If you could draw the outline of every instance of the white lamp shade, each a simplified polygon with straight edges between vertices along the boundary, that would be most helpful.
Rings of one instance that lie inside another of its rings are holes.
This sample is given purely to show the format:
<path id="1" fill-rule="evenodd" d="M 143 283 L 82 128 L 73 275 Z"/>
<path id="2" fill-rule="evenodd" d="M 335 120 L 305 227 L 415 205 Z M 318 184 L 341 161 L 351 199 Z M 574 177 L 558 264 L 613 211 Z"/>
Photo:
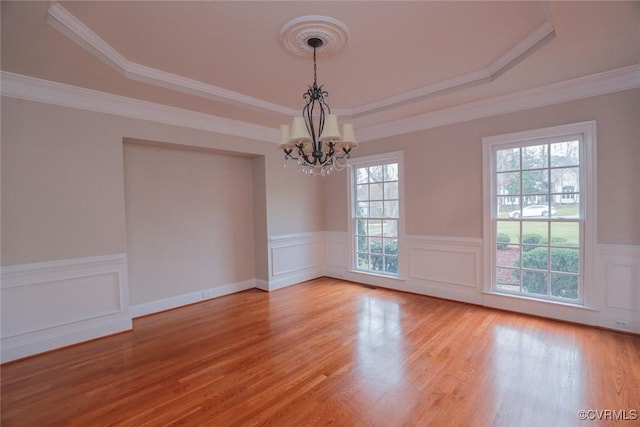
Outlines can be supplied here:
<path id="1" fill-rule="evenodd" d="M 280 138 L 278 146 L 278 148 L 283 149 L 289 149 L 293 147 L 293 144 L 291 143 L 290 136 L 290 126 L 288 125 L 281 125 L 280 128 Z"/>
<path id="2" fill-rule="evenodd" d="M 328 114 L 325 119 L 324 126 L 322 132 L 320 136 L 320 140 L 324 142 L 336 142 L 341 140 L 342 138 L 339 131 L 338 124 L 337 116 L 334 114 Z"/>
<path id="3" fill-rule="evenodd" d="M 311 138 L 308 131 L 303 117 L 294 117 L 292 121 L 290 136 L 290 141 L 298 144 L 302 142 L 306 142 L 311 141 Z"/>
<path id="4" fill-rule="evenodd" d="M 347 148 L 356 148 L 358 145 L 355 135 L 354 129 L 352 124 L 343 124 L 343 130 L 342 147 Z"/>

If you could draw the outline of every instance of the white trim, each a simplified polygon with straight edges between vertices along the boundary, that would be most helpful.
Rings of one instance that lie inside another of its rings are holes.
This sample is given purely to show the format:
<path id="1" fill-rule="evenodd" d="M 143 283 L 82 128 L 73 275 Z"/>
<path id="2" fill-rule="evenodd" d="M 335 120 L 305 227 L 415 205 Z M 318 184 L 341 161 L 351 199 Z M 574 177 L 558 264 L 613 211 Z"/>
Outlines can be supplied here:
<path id="1" fill-rule="evenodd" d="M 0 75 L 0 90 L 2 95 L 20 99 L 144 120 L 254 139 L 274 143 L 278 141 L 278 129 L 212 115 L 88 89 L 2 71 Z M 362 142 L 419 131 L 452 124 L 600 95 L 632 89 L 640 87 L 640 64 L 627 67 L 482 100 L 443 109 L 411 117 L 382 123 L 358 129 L 358 139 Z M 336 110 L 341 116 L 348 113 Z"/>
<path id="2" fill-rule="evenodd" d="M 430 243 L 446 244 L 450 244 L 472 246 L 480 246 L 482 243 L 482 238 L 459 237 L 457 236 L 443 236 L 421 235 L 407 235 L 406 237 L 409 242 L 415 243 L 428 241 Z"/>
<path id="3" fill-rule="evenodd" d="M 402 158 L 404 153 L 402 150 L 392 152 L 388 152 L 361 157 L 352 157 L 350 162 L 352 166 L 357 164 L 359 167 L 365 166 L 376 165 L 387 162 L 387 163 L 395 161 L 399 158 Z"/>
<path id="4" fill-rule="evenodd" d="M 601 291 L 590 296 L 591 304 L 582 306 L 555 301 L 540 300 L 521 296 L 497 294 L 483 290 L 483 239 L 446 236 L 433 236 L 415 235 L 407 236 L 408 251 L 428 249 L 409 259 L 409 270 L 420 268 L 425 260 L 424 256 L 442 256 L 440 260 L 425 268 L 415 277 L 411 274 L 404 280 L 384 276 L 351 271 L 345 266 L 349 256 L 347 249 L 349 232 L 327 231 L 325 235 L 327 258 L 324 275 L 358 283 L 501 309 L 635 333 L 640 333 L 640 246 L 630 245 L 598 245 L 595 276 L 590 278 Z M 461 256 L 467 261 L 462 263 L 456 261 Z M 345 254 L 341 262 L 338 254 Z M 329 253 L 336 255 L 333 259 L 329 258 Z M 455 268 L 450 268 L 449 264 L 456 264 Z"/>
<path id="5" fill-rule="evenodd" d="M 126 58 L 110 45 L 96 34 L 58 3 L 53 1 L 48 10 L 45 18 L 46 22 L 81 46 L 90 53 L 117 70 L 122 72 L 126 68 L 127 62 Z"/>
<path id="6" fill-rule="evenodd" d="M 529 34 L 521 41 L 487 67 L 486 69 L 492 81 L 500 74 L 504 72 L 513 64 L 524 59 L 532 53 L 545 42 L 554 37 L 555 37 L 555 30 L 552 21 L 546 21 Z M 548 15 L 544 18 L 548 19 Z"/>
<path id="7" fill-rule="evenodd" d="M 482 240 L 470 238 L 434 238 L 430 236 L 414 236 L 409 241 L 408 247 L 409 265 L 408 278 L 413 281 L 431 284 L 463 286 L 470 289 L 460 292 L 467 293 L 481 288 L 482 278 Z M 429 265 L 429 256 L 438 256 L 438 263 Z M 419 269 L 424 269 L 425 265 L 429 266 L 426 271 L 419 273 Z"/>
<path id="8" fill-rule="evenodd" d="M 302 269 L 293 270 L 285 275 L 281 275 L 270 279 L 267 290 L 272 291 L 290 286 L 297 285 L 303 282 L 321 277 L 325 275 L 325 271 L 324 266 L 320 265 L 318 266 Z"/>
<path id="9" fill-rule="evenodd" d="M 108 255 L 40 262 L 1 267 L 1 283 L 3 327 L 1 342 L 2 349 L 0 359 L 4 362 L 107 335 L 131 329 L 132 325 L 129 315 L 129 296 L 127 272 L 127 255 L 122 253 Z M 47 306 L 41 295 L 58 296 L 60 291 L 79 292 L 71 298 L 58 298 L 57 304 Z M 98 290 L 107 299 L 93 300 L 87 293 Z M 25 317 L 23 313 L 33 313 L 37 316 Z"/>
<path id="10" fill-rule="evenodd" d="M 165 298 L 145 303 L 130 306 L 130 313 L 132 318 L 135 318 L 155 313 L 172 309 L 191 304 L 208 300 L 258 287 L 255 279 L 252 279 L 239 282 L 216 286 L 210 288 L 188 293 Z"/>
<path id="11" fill-rule="evenodd" d="M 355 199 L 353 193 L 354 183 L 354 174 L 355 168 L 369 166 L 373 166 L 390 163 L 398 163 L 398 200 L 399 204 L 398 233 L 398 252 L 397 256 L 398 260 L 398 276 L 388 275 L 389 279 L 405 279 L 408 266 L 407 262 L 408 250 L 406 246 L 405 223 L 405 207 L 404 200 L 405 196 L 404 163 L 404 151 L 401 150 L 362 157 L 355 157 L 351 159 L 349 171 L 346 175 L 348 208 L 347 213 L 347 224 L 348 238 L 347 247 L 349 260 L 347 264 L 347 270 L 365 275 L 369 274 L 387 276 L 387 275 L 359 270 L 355 269 L 355 255 L 353 221 L 355 209 Z"/>
<path id="12" fill-rule="evenodd" d="M 358 140 L 363 141 L 369 141 L 433 128 L 478 119 L 586 98 L 640 87 L 640 65 L 637 64 L 617 69 L 508 94 L 455 106 L 407 118 L 382 123 L 358 130 Z"/>
<path id="13" fill-rule="evenodd" d="M 0 75 L 1 83 L 0 88 L 2 95 L 15 98 L 113 115 L 150 121 L 248 138 L 277 143 L 278 133 L 276 129 L 245 122 L 141 100 L 59 83 L 2 71 Z"/>
<path id="14" fill-rule="evenodd" d="M 25 286 L 25 282 L 29 284 L 35 283 L 32 278 L 35 274 L 42 275 L 51 275 L 63 273 L 75 272 L 80 268 L 94 270 L 97 268 L 106 267 L 127 263 L 127 255 L 124 253 L 116 253 L 116 254 L 49 261 L 7 266 L 0 267 L 2 281 L 0 284 L 0 288 L 5 289 L 20 286 Z"/>
<path id="15" fill-rule="evenodd" d="M 417 277 L 401 279 L 350 271 L 339 259 L 329 263 L 327 258 L 318 265 L 310 267 L 305 266 L 294 272 L 264 280 L 252 279 L 224 285 L 128 307 L 128 294 L 121 294 L 121 310 L 112 314 L 97 313 L 95 317 L 76 322 L 54 325 L 29 332 L 2 338 L 1 362 L 6 362 L 50 350 L 128 330 L 132 327 L 131 316 L 137 317 L 253 288 L 271 291 L 325 275 L 371 285 L 513 311 L 636 333 L 640 333 L 640 245 L 598 244 L 595 255 L 597 259 L 593 280 L 601 291 L 590 296 L 593 304 L 582 306 L 483 292 L 480 271 L 477 271 L 476 284 L 458 283 L 454 280 L 433 280 Z M 52 261 L 2 267 L 2 292 L 18 290 L 75 277 L 85 278 L 106 273 L 118 273 L 121 289 L 126 289 L 126 253 Z M 475 269 L 482 270 L 480 259 L 484 239 L 448 236 L 408 235 L 407 240 L 408 250 L 430 248 L 437 252 L 457 254 L 477 254 Z M 324 243 L 326 251 L 348 245 L 349 233 L 338 231 L 327 231 L 273 236 L 269 241 L 282 243 L 282 247 L 295 247 L 295 243 L 314 242 Z"/>
<path id="16" fill-rule="evenodd" d="M 323 276 L 325 270 L 326 260 L 324 248 L 325 242 L 324 232 L 307 232 L 282 235 L 273 235 L 268 237 L 268 251 L 269 279 L 265 290 L 271 291 Z"/>
<path id="17" fill-rule="evenodd" d="M 401 278 L 365 273 L 349 269 L 347 263 L 351 258 L 347 248 L 350 232 L 327 231 L 325 235 L 325 242 L 327 250 L 326 276 L 342 279 L 364 284 L 402 291 L 482 305 L 482 297 L 480 293 L 482 264 L 482 247 L 481 240 L 473 238 L 442 236 L 435 237 L 431 236 L 415 235 L 407 236 L 406 246 L 408 255 L 407 264 L 407 277 Z M 456 264 L 457 258 L 461 256 L 469 261 L 448 270 L 446 264 L 441 268 L 425 271 L 428 275 L 419 277 L 412 277 L 411 271 L 418 267 L 414 262 L 421 263 L 425 260 L 414 256 L 417 251 L 430 251 L 442 257 L 444 262 Z M 342 262 L 338 258 L 332 259 L 329 254 L 344 254 Z"/>
<path id="18" fill-rule="evenodd" d="M 640 245 L 629 245 L 607 244 L 598 244 L 598 250 L 599 254 L 603 255 L 622 256 L 628 256 L 635 257 L 640 259 Z"/>
<path id="19" fill-rule="evenodd" d="M 298 233 L 294 233 L 279 235 L 274 235 L 268 237 L 269 242 L 276 244 L 286 243 L 293 242 L 298 242 L 302 240 L 313 240 L 318 238 L 322 232 L 302 232 Z"/>
<path id="20" fill-rule="evenodd" d="M 581 277 L 580 298 L 576 304 L 595 308 L 596 301 L 600 300 L 596 283 L 595 273 L 597 226 L 597 208 L 596 195 L 597 191 L 596 138 L 597 134 L 595 121 L 583 122 L 486 137 L 482 139 L 483 149 L 483 226 L 485 263 L 484 264 L 484 291 L 488 294 L 494 294 L 502 296 L 510 296 L 493 289 L 493 278 L 495 262 L 493 215 L 495 196 L 494 192 L 493 149 L 499 145 L 522 144 L 530 141 L 543 140 L 580 134 L 582 138 L 582 144 L 580 164 L 581 184 L 580 192 L 581 202 L 581 215 L 585 219 L 584 240 L 580 247 L 581 257 Z"/>
<path id="21" fill-rule="evenodd" d="M 289 117 L 298 114 L 295 110 L 260 99 L 205 83 L 136 63 L 128 60 L 108 43 L 58 3 L 54 1 L 48 9 L 46 21 L 51 25 L 99 59 L 112 67 L 127 78 L 186 93 L 245 108 L 251 108 L 284 115 Z"/>
<path id="22" fill-rule="evenodd" d="M 73 41 L 129 79 L 140 81 L 173 90 L 241 107 L 279 114 L 289 117 L 297 115 L 296 110 L 264 100 L 160 70 L 130 61 L 61 5 L 54 0 L 47 11 L 46 21 Z M 545 22 L 533 31 L 486 67 L 463 75 L 428 85 L 354 108 L 335 109 L 337 114 L 358 117 L 390 109 L 434 95 L 459 90 L 474 85 L 490 82 L 509 68 L 512 64 L 525 58 L 533 52 L 545 41 L 555 36 L 555 32 L 549 8 L 545 10 Z"/>
<path id="23" fill-rule="evenodd" d="M 264 280 L 256 279 L 255 280 L 255 288 L 261 290 L 265 291 L 269 291 L 269 282 Z"/>
<path id="24" fill-rule="evenodd" d="M 359 130 L 359 140 L 365 141 L 422 130 L 438 126 L 470 120 L 624 90 L 640 86 L 640 64 L 622 68 L 489 99 L 449 108 L 413 117 L 385 123 Z M 54 0 L 47 11 L 47 22 L 104 62 L 111 66 L 127 78 L 248 109 L 255 109 L 288 117 L 298 114 L 297 110 L 243 94 L 129 61 L 103 39 Z M 513 64 L 528 56 L 555 34 L 550 8 L 545 3 L 545 22 L 485 68 L 398 94 L 387 98 L 352 108 L 335 108 L 334 112 L 342 116 L 361 117 L 422 100 L 427 97 L 458 90 L 471 86 L 493 81 Z"/>
<path id="25" fill-rule="evenodd" d="M 640 245 L 619 245 L 604 244 L 598 245 L 597 256 L 598 261 L 596 267 L 600 306 L 605 314 L 608 327 L 640 333 Z"/>
<path id="26" fill-rule="evenodd" d="M 67 346 L 102 337 L 130 330 L 132 329 L 132 324 L 131 319 L 128 315 L 120 314 L 120 315 L 102 319 L 98 319 L 98 321 L 79 325 L 72 325 L 66 328 L 62 331 L 46 331 L 46 334 L 42 334 L 38 336 L 19 336 L 2 339 L 1 359 L 1 363 L 4 363 L 33 355 Z"/>
<path id="27" fill-rule="evenodd" d="M 507 70 L 512 64 L 525 58 L 535 51 L 543 42 L 555 36 L 555 31 L 551 22 L 545 22 L 522 40 L 485 68 L 409 91 L 378 101 L 362 105 L 352 109 L 351 115 L 358 117 L 393 108 L 429 97 L 455 91 L 472 86 L 493 81 L 498 76 Z"/>

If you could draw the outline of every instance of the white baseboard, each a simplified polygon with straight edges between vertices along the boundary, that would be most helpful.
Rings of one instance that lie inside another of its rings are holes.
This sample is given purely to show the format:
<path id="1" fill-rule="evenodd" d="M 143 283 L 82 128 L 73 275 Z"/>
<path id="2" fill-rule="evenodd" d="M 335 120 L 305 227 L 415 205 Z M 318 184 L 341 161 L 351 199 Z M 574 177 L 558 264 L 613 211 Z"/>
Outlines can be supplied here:
<path id="1" fill-rule="evenodd" d="M 272 291 L 317 278 L 325 276 L 325 270 L 321 267 L 311 268 L 297 271 L 269 280 L 268 291 Z"/>
<path id="2" fill-rule="evenodd" d="M 231 294 L 258 287 L 255 279 L 251 279 L 240 282 L 213 287 L 198 291 L 166 298 L 141 304 L 132 305 L 130 309 L 131 318 L 134 318 L 172 309 L 218 297 Z"/>
<path id="3" fill-rule="evenodd" d="M 62 330 L 52 331 L 43 330 L 39 333 L 28 336 L 19 336 L 2 339 L 2 357 L 1 362 L 3 363 L 23 358 L 40 353 L 49 351 L 122 332 L 128 331 L 132 329 L 132 323 L 131 318 L 127 315 L 123 314 L 119 316 L 96 320 L 87 323 L 75 325 L 71 325 Z"/>
<path id="4" fill-rule="evenodd" d="M 269 291 L 269 281 L 267 280 L 268 281 L 257 279 L 255 279 L 255 288 L 265 291 Z"/>
<path id="5" fill-rule="evenodd" d="M 0 288 L 2 311 L 1 342 L 2 346 L 0 360 L 5 362 L 61 347 L 131 329 L 132 325 L 129 310 L 126 253 L 42 262 L 3 267 L 1 273 L 2 283 Z"/>

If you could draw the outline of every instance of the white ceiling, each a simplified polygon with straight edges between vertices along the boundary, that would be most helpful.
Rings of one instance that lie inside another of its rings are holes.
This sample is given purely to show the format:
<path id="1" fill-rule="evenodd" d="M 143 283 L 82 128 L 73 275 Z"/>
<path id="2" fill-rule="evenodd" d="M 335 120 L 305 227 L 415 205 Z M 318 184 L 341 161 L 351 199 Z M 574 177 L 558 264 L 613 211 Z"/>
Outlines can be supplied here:
<path id="1" fill-rule="evenodd" d="M 349 2 L 308 1 L 288 2 L 256 1 L 158 2 L 154 1 L 18 2 L 2 1 L 2 71 L 43 79 L 266 126 L 276 126 L 303 106 L 302 94 L 313 79 L 311 58 L 296 56 L 282 47 L 279 30 L 291 19 L 306 15 L 326 15 L 344 22 L 349 31 L 349 42 L 340 52 L 318 57 L 318 83 L 325 85 L 333 111 L 352 118 L 359 127 L 375 126 L 518 92 L 636 65 L 640 62 L 640 2 Z"/>

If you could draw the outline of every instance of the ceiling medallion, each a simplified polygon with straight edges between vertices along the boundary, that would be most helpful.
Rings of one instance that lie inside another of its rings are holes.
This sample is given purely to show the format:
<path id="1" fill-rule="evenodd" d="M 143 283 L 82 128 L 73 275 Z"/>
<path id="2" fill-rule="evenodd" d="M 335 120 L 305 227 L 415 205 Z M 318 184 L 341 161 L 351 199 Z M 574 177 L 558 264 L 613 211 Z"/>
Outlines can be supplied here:
<path id="1" fill-rule="evenodd" d="M 348 42 L 349 34 L 348 30 L 345 24 L 334 18 L 318 15 L 308 15 L 291 20 L 282 27 L 280 32 L 282 45 L 289 51 L 297 55 L 304 56 L 309 56 L 313 54 L 314 48 L 310 46 L 309 39 L 317 39 L 322 41 L 321 46 L 317 47 L 317 52 L 325 54 L 339 51 Z"/>

